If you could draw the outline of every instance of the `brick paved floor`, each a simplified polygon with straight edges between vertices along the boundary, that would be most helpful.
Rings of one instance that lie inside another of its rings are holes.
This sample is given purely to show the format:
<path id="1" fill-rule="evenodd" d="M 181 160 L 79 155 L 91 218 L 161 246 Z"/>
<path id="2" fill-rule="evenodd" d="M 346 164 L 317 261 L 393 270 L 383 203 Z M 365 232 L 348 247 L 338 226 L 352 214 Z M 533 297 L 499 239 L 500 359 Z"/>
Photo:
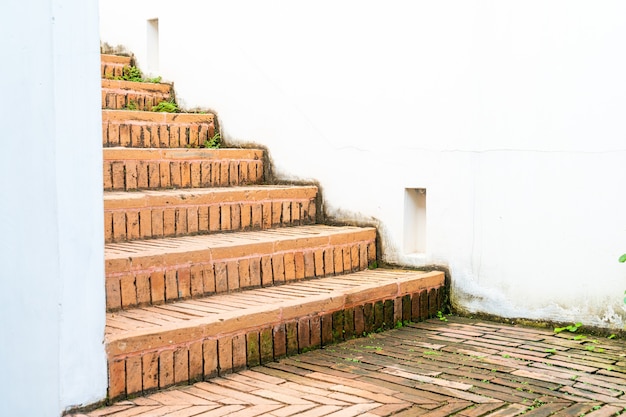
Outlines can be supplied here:
<path id="1" fill-rule="evenodd" d="M 118 417 L 301 416 L 450 416 L 577 416 L 602 417 L 626 413 L 626 341 L 580 335 L 566 331 L 555 335 L 552 331 L 449 316 L 448 321 L 436 319 L 369 336 L 215 379 L 154 394 L 75 416 Z"/>

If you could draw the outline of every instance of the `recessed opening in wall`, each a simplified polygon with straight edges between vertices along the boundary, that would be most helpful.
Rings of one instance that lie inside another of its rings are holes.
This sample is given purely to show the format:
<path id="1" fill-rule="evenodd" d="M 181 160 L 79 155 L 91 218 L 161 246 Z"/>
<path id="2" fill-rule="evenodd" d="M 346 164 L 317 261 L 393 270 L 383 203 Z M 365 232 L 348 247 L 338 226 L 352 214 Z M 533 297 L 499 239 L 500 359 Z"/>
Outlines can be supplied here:
<path id="1" fill-rule="evenodd" d="M 156 72 L 159 70 L 159 24 L 158 17 L 154 19 L 149 19 L 147 22 L 147 61 L 148 71 L 154 74 Z"/>
<path id="2" fill-rule="evenodd" d="M 404 211 L 404 252 L 408 254 L 413 253 L 426 253 L 426 188 L 405 188 Z"/>

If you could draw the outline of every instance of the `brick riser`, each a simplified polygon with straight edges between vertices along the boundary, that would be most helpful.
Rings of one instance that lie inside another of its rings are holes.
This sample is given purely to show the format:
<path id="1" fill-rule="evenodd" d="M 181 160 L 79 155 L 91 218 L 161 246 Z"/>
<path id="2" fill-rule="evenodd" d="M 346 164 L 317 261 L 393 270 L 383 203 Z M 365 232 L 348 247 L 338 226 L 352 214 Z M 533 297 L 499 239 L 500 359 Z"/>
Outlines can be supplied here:
<path id="1" fill-rule="evenodd" d="M 123 67 L 131 65 L 131 57 L 126 57 L 114 55 L 103 55 L 103 59 L 101 59 L 101 77 L 104 79 L 111 79 L 117 77 L 121 77 L 123 74 Z"/>
<path id="2" fill-rule="evenodd" d="M 110 193 L 105 194 L 105 243 L 143 239 L 182 236 L 230 231 L 258 230 L 279 227 L 313 224 L 316 219 L 316 187 L 257 189 L 248 186 L 216 190 L 190 190 L 186 193 L 179 191 L 175 194 L 161 192 L 146 196 L 154 198 L 140 198 L 142 193 L 135 193 L 132 199 L 116 201 Z M 125 193 L 118 193 L 114 196 L 125 197 Z"/>
<path id="3" fill-rule="evenodd" d="M 263 324 L 257 324 L 259 319 L 252 319 L 248 325 L 237 319 L 232 323 L 227 320 L 223 325 L 182 330 L 174 330 L 169 334 L 158 336 L 170 340 L 166 347 L 150 348 L 151 342 L 135 342 L 123 338 L 109 343 L 109 397 L 113 400 L 130 395 L 145 393 L 177 384 L 184 384 L 225 374 L 266 363 L 291 355 L 350 339 L 368 333 L 393 328 L 398 321 L 420 321 L 434 316 L 441 309 L 443 296 L 443 273 L 430 273 L 418 285 L 392 286 L 370 292 L 373 297 L 366 299 L 351 299 L 349 295 L 339 295 L 332 297 L 328 307 L 316 312 L 293 303 L 289 306 L 282 307 L 279 312 L 265 314 Z M 143 348 L 138 351 L 132 351 L 137 343 Z"/>
<path id="4" fill-rule="evenodd" d="M 184 253 L 149 253 L 142 256 L 131 251 L 138 245 L 108 245 L 108 251 L 118 250 L 121 255 L 115 258 L 111 255 L 106 257 L 106 302 L 108 311 L 131 308 L 144 305 L 155 305 L 193 297 L 199 297 L 252 288 L 279 285 L 299 280 L 345 274 L 366 269 L 375 258 L 375 233 L 371 230 L 352 236 L 347 240 L 343 234 L 307 238 L 301 237 L 279 241 L 274 238 L 280 231 L 275 230 L 266 232 L 250 232 L 258 242 L 257 244 L 228 245 L 219 243 L 220 236 L 199 236 L 192 242 L 190 238 L 184 239 Z M 242 234 L 232 234 L 231 239 L 237 239 Z M 180 241 L 171 240 L 172 246 Z"/>
<path id="5" fill-rule="evenodd" d="M 220 187 L 262 183 L 264 172 L 263 161 L 259 159 L 235 159 L 237 155 L 229 156 L 225 149 L 214 150 L 204 149 L 193 150 L 183 149 L 178 151 L 168 150 L 150 150 L 136 158 L 126 159 L 118 159 L 112 149 L 105 149 L 105 159 L 103 167 L 103 186 L 105 191 L 126 191 L 150 189 L 177 188 Z"/>
<path id="6" fill-rule="evenodd" d="M 102 108 L 118 110 L 126 109 L 131 103 L 135 106 L 135 110 L 144 111 L 151 111 L 153 106 L 156 106 L 159 102 L 172 100 L 171 85 L 168 84 L 146 83 L 116 80 L 110 80 L 102 79 Z"/>
<path id="7" fill-rule="evenodd" d="M 118 146 L 140 148 L 198 148 L 213 137 L 216 131 L 215 124 L 215 118 L 213 114 L 187 114 L 156 112 L 146 112 L 115 110 L 103 110 L 102 132 L 103 147 L 114 147 Z"/>

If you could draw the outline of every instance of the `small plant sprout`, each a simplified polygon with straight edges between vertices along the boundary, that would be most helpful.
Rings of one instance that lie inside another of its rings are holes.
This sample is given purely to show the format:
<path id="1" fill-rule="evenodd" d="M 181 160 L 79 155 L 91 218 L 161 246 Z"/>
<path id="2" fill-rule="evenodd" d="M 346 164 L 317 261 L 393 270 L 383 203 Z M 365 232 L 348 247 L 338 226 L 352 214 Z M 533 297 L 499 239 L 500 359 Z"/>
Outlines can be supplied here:
<path id="1" fill-rule="evenodd" d="M 212 138 L 206 140 L 203 144 L 204 148 L 219 148 L 221 144 L 221 137 L 219 132 L 216 132 L 213 136 Z"/>
<path id="2" fill-rule="evenodd" d="M 445 316 L 441 311 L 438 311 L 437 316 L 437 318 L 441 321 L 447 322 L 448 320 Z"/>
<path id="3" fill-rule="evenodd" d="M 579 322 L 572 325 L 570 325 L 563 327 L 556 328 L 554 329 L 554 333 L 558 333 L 557 334 L 566 330 L 570 332 L 576 332 L 582 325 L 583 324 Z"/>
<path id="4" fill-rule="evenodd" d="M 177 104 L 172 100 L 168 101 L 163 101 L 159 102 L 156 106 L 153 106 L 151 110 L 154 112 L 158 112 L 177 113 L 180 111 Z"/>

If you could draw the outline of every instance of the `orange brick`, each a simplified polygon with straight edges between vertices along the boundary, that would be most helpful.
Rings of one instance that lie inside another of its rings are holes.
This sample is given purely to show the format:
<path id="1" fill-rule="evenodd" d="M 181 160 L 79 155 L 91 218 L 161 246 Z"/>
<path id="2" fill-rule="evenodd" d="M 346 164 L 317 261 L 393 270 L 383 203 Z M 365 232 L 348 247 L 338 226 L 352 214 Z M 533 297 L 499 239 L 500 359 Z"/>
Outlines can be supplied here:
<path id="1" fill-rule="evenodd" d="M 200 232 L 207 232 L 209 229 L 209 214 L 208 207 L 206 206 L 201 206 L 197 208 L 197 231 Z"/>
<path id="2" fill-rule="evenodd" d="M 125 190 L 125 174 L 124 170 L 125 170 L 123 162 L 116 162 L 111 163 L 112 169 L 112 190 Z"/>
<path id="3" fill-rule="evenodd" d="M 121 293 L 121 297 L 122 307 L 125 308 L 137 305 L 137 296 L 134 276 L 129 274 L 121 277 L 120 281 Z"/>
<path id="4" fill-rule="evenodd" d="M 147 164 L 148 168 L 148 184 L 150 188 L 159 188 L 160 186 L 160 176 L 159 163 L 155 162 L 150 162 Z"/>
<path id="5" fill-rule="evenodd" d="M 315 264 L 314 253 L 311 251 L 308 251 L 304 252 L 304 278 L 310 278 L 315 276 Z"/>
<path id="6" fill-rule="evenodd" d="M 190 166 L 191 174 L 191 187 L 196 188 L 200 187 L 201 185 L 201 166 L 200 162 L 192 162 Z"/>
<path id="7" fill-rule="evenodd" d="M 185 188 L 189 188 L 191 185 L 191 167 L 189 161 L 185 161 L 181 163 L 181 187 Z"/>
<path id="8" fill-rule="evenodd" d="M 334 253 L 333 248 L 328 248 L 324 250 L 324 269 L 325 275 L 331 275 L 335 273 L 334 268 Z"/>
<path id="9" fill-rule="evenodd" d="M 182 182 L 181 169 L 180 163 L 176 161 L 172 161 L 170 164 L 170 179 L 171 177 L 170 185 L 173 187 L 181 187 Z"/>
<path id="10" fill-rule="evenodd" d="M 152 304 L 159 304 L 165 301 L 165 277 L 163 271 L 155 271 L 151 273 L 150 278 L 151 298 Z"/>
<path id="11" fill-rule="evenodd" d="M 181 347 L 174 351 L 174 383 L 178 383 L 185 382 L 189 380 L 189 353 L 187 347 Z"/>
<path id="12" fill-rule="evenodd" d="M 163 234 L 165 237 L 174 236 L 176 232 L 176 211 L 173 207 L 169 209 L 163 209 Z"/>
<path id="13" fill-rule="evenodd" d="M 234 204 L 230 206 L 231 208 L 231 229 L 233 230 L 237 230 L 241 229 L 241 208 L 239 204 Z"/>
<path id="14" fill-rule="evenodd" d="M 139 215 L 139 213 L 135 211 L 129 211 L 126 213 L 127 231 L 127 239 L 132 240 L 140 238 Z"/>
<path id="15" fill-rule="evenodd" d="M 334 271 L 335 274 L 340 274 L 344 271 L 343 251 L 341 247 L 334 247 L 333 249 Z"/>
<path id="16" fill-rule="evenodd" d="M 174 384 L 174 353 L 170 350 L 160 352 L 159 359 L 159 387 L 164 388 Z"/>
<path id="17" fill-rule="evenodd" d="M 180 139 L 180 132 L 178 127 L 176 126 L 170 126 L 169 129 L 169 147 L 172 148 L 178 148 L 181 146 Z"/>
<path id="18" fill-rule="evenodd" d="M 187 209 L 183 208 L 178 208 L 180 209 L 175 209 L 175 235 L 179 236 L 186 235 L 188 231 Z"/>
<path id="19" fill-rule="evenodd" d="M 151 211 L 146 209 L 139 211 L 139 238 L 147 238 L 152 236 L 152 216 Z"/>
<path id="20" fill-rule="evenodd" d="M 290 252 L 284 253 L 284 267 L 285 281 L 292 281 L 296 279 L 296 271 L 295 258 L 294 253 Z"/>
<path id="21" fill-rule="evenodd" d="M 272 227 L 272 214 L 273 212 L 272 207 L 273 207 L 272 203 L 268 202 L 264 202 L 263 204 L 262 202 L 262 227 L 263 229 L 267 229 Z"/>
<path id="22" fill-rule="evenodd" d="M 261 257 L 261 286 L 269 286 L 273 284 L 273 273 L 272 260 L 271 256 L 267 255 Z"/>
<path id="23" fill-rule="evenodd" d="M 234 186 L 238 184 L 239 178 L 239 165 L 238 161 L 230 161 L 229 168 L 229 184 L 230 186 Z"/>
<path id="24" fill-rule="evenodd" d="M 151 229 L 153 237 L 164 237 L 164 216 L 163 218 L 164 213 L 162 209 L 153 209 L 151 213 Z"/>
<path id="25" fill-rule="evenodd" d="M 214 264 L 215 276 L 215 290 L 217 293 L 224 292 L 228 291 L 228 280 L 227 273 L 226 264 L 222 262 L 219 262 Z"/>
<path id="26" fill-rule="evenodd" d="M 365 270 L 368 266 L 369 265 L 367 253 L 367 246 L 365 245 L 359 245 L 359 266 L 360 270 Z"/>
<path id="27" fill-rule="evenodd" d="M 124 212 L 118 212 L 113 212 L 113 241 L 121 241 L 126 239 L 126 216 Z"/>
<path id="28" fill-rule="evenodd" d="M 189 357 L 189 381 L 197 381 L 202 379 L 203 371 L 203 350 L 201 341 L 197 341 L 190 344 L 188 353 Z"/>
<path id="29" fill-rule="evenodd" d="M 273 202 L 272 205 L 272 218 L 271 216 L 272 222 L 271 220 L 272 225 L 276 225 L 281 224 L 282 208 L 282 204 L 279 202 Z"/>
<path id="30" fill-rule="evenodd" d="M 137 303 L 140 305 L 145 305 L 150 304 L 151 299 L 150 282 L 150 275 L 147 273 L 140 273 L 136 275 L 135 280 L 137 295 Z"/>
<path id="31" fill-rule="evenodd" d="M 130 147 L 131 142 L 130 127 L 127 123 L 124 123 L 119 126 L 119 130 L 120 146 L 126 147 Z"/>
<path id="32" fill-rule="evenodd" d="M 151 352 L 142 354 L 142 366 L 143 388 L 144 391 L 148 391 L 154 389 L 158 387 L 159 361 L 159 355 L 155 352 Z"/>
<path id="33" fill-rule="evenodd" d="M 235 290 L 240 288 L 239 275 L 239 266 L 237 261 L 228 261 L 226 265 L 227 267 L 227 285 L 229 291 Z"/>
<path id="34" fill-rule="evenodd" d="M 298 320 L 297 325 L 298 350 L 301 353 L 309 348 L 311 344 L 310 330 L 310 319 L 307 317 L 303 317 Z"/>
<path id="35" fill-rule="evenodd" d="M 221 163 L 217 161 L 212 163 L 211 170 L 211 185 L 213 186 L 217 186 L 221 185 Z"/>
<path id="36" fill-rule="evenodd" d="M 111 212 L 105 212 L 104 215 L 104 232 L 105 242 L 111 242 L 113 239 L 113 216 Z"/>
<path id="37" fill-rule="evenodd" d="M 294 224 L 300 224 L 301 216 L 301 205 L 298 201 L 293 201 L 291 204 L 291 222 Z"/>
<path id="38" fill-rule="evenodd" d="M 284 256 L 281 254 L 275 254 L 272 256 L 272 260 L 273 282 L 276 283 L 285 283 L 285 275 Z"/>
<path id="39" fill-rule="evenodd" d="M 116 310 L 122 308 L 120 283 L 119 278 L 112 278 L 106 277 L 106 306 L 107 310 Z"/>
<path id="40" fill-rule="evenodd" d="M 190 266 L 190 284 L 191 288 L 190 289 L 192 297 L 196 297 L 201 295 L 204 293 L 203 284 L 203 266 L 198 264 Z"/>
<path id="41" fill-rule="evenodd" d="M 139 356 L 131 356 L 126 359 L 126 390 L 128 395 L 135 393 L 140 393 L 142 390 L 142 384 L 143 380 L 142 371 L 142 358 Z"/>
<path id="42" fill-rule="evenodd" d="M 260 331 L 259 339 L 260 351 L 260 356 L 261 364 L 265 364 L 274 360 L 274 355 L 273 336 L 271 328 L 265 328 Z"/>
<path id="43" fill-rule="evenodd" d="M 220 185 L 222 186 L 226 186 L 230 185 L 229 178 L 229 163 L 226 161 L 222 161 L 220 164 Z"/>
<path id="44" fill-rule="evenodd" d="M 263 206 L 260 204 L 252 204 L 251 207 L 251 227 L 255 229 L 261 228 L 263 225 L 262 216 L 263 210 Z"/>
<path id="45" fill-rule="evenodd" d="M 233 371 L 237 371 L 245 368 L 247 361 L 247 356 L 246 339 L 245 334 L 238 334 L 233 337 L 232 345 L 233 353 Z"/>
<path id="46" fill-rule="evenodd" d="M 324 262 L 324 251 L 322 250 L 316 250 L 314 253 L 314 258 L 315 276 L 318 277 L 322 277 L 325 275 Z"/>
<path id="47" fill-rule="evenodd" d="M 218 359 L 217 340 L 205 340 L 202 345 L 203 349 L 203 371 L 205 378 L 217 376 L 218 372 Z"/>
<path id="48" fill-rule="evenodd" d="M 159 163 L 159 171 L 160 187 L 167 188 L 165 187 L 170 187 L 171 183 L 171 180 L 170 163 L 166 161 L 164 161 Z"/>
<path id="49" fill-rule="evenodd" d="M 165 272 L 165 299 L 168 301 L 172 300 L 177 299 L 179 295 L 178 291 L 177 280 L 177 275 L 176 270 L 169 270 Z"/>
<path id="50" fill-rule="evenodd" d="M 211 184 L 211 163 L 208 161 L 202 161 L 200 165 L 200 186 L 203 187 L 209 187 Z"/>
<path id="51" fill-rule="evenodd" d="M 351 255 L 351 249 L 349 246 L 345 246 L 342 248 L 343 254 L 343 271 L 346 272 L 350 272 L 352 268 L 351 263 L 352 256 Z"/>
<path id="52" fill-rule="evenodd" d="M 286 331 L 285 324 L 277 324 L 273 329 L 274 358 L 277 359 L 285 357 L 287 353 L 286 335 Z"/>
<path id="53" fill-rule="evenodd" d="M 110 360 L 108 365 L 109 377 L 108 395 L 110 399 L 115 399 L 125 395 L 126 391 L 126 375 L 125 360 L 121 359 Z"/>
<path id="54" fill-rule="evenodd" d="M 248 183 L 249 182 L 248 177 L 248 165 L 246 161 L 240 161 L 239 164 L 239 184 L 243 185 Z"/>
<path id="55" fill-rule="evenodd" d="M 112 174 L 112 170 L 111 163 L 105 162 L 104 161 L 103 168 L 103 183 L 104 189 L 105 191 L 113 189 Z"/>
<path id="56" fill-rule="evenodd" d="M 319 316 L 315 316 L 310 318 L 309 324 L 310 326 L 310 347 L 321 347 L 321 320 Z"/>
<path id="57" fill-rule="evenodd" d="M 249 265 L 250 287 L 259 287 L 261 284 L 261 258 L 256 257 L 249 259 Z"/>
<path id="58" fill-rule="evenodd" d="M 143 147 L 144 145 L 143 139 L 142 136 L 142 127 L 138 125 L 131 125 L 130 127 L 130 131 L 131 143 L 133 147 Z"/>
<path id="59" fill-rule="evenodd" d="M 214 269 L 213 264 L 207 264 L 203 266 L 203 294 L 207 294 L 216 292 L 216 285 Z"/>
<path id="60" fill-rule="evenodd" d="M 191 273 L 190 268 L 185 267 L 178 269 L 177 273 L 178 283 L 178 298 L 187 298 L 191 296 Z"/>
<path id="61" fill-rule="evenodd" d="M 220 206 L 218 205 L 211 205 L 209 208 L 209 230 L 213 232 L 214 231 L 218 231 L 221 229 L 220 210 Z"/>
<path id="62" fill-rule="evenodd" d="M 149 184 L 148 166 L 146 162 L 140 160 L 137 164 L 137 187 L 140 189 L 144 189 L 148 188 Z"/>
<path id="63" fill-rule="evenodd" d="M 232 225 L 231 220 L 232 222 L 231 213 L 231 206 L 226 204 L 220 206 L 221 216 L 221 221 L 220 228 L 224 231 L 231 230 L 232 226 L 230 225 Z"/>
<path id="64" fill-rule="evenodd" d="M 233 366 L 233 348 L 232 337 L 223 337 L 218 340 L 218 352 L 219 374 L 221 375 L 226 374 L 232 372 Z"/>
<path id="65" fill-rule="evenodd" d="M 296 252 L 292 255 L 294 256 L 295 272 L 295 279 L 303 279 L 305 276 L 304 260 L 304 256 L 303 252 Z"/>
<path id="66" fill-rule="evenodd" d="M 239 284 L 241 288 L 248 288 L 251 286 L 250 269 L 250 263 L 248 259 L 240 259 L 238 263 L 239 272 L 238 270 L 239 278 Z"/>
<path id="67" fill-rule="evenodd" d="M 350 252 L 351 262 L 351 270 L 354 271 L 358 270 L 360 265 L 359 254 L 359 246 L 354 244 L 351 248 L 351 254 Z"/>

